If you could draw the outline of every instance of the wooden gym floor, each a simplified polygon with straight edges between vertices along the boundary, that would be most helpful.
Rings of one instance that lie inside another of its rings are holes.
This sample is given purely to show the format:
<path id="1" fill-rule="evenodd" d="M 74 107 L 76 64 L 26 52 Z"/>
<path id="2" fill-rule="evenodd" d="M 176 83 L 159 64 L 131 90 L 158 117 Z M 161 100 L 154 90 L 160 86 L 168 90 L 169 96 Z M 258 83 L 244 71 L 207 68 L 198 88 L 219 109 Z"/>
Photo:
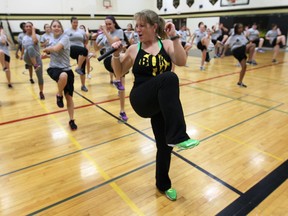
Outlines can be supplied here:
<path id="1" fill-rule="evenodd" d="M 189 136 L 202 140 L 201 145 L 191 150 L 173 152 L 170 174 L 174 187 L 178 192 L 178 200 L 172 203 L 155 189 L 155 145 L 149 119 L 144 119 L 137 116 L 126 99 L 126 111 L 129 119 L 127 124 L 119 123 L 117 118 L 119 113 L 119 100 L 115 88 L 109 84 L 109 76 L 102 64 L 92 59 L 92 79 L 87 81 L 88 93 L 81 92 L 79 76 L 75 74 L 75 117 L 78 127 L 77 131 L 71 132 L 68 125 L 68 115 L 65 109 L 59 109 L 55 103 L 56 83 L 47 76 L 48 60 L 44 60 L 45 102 L 38 99 L 38 86 L 30 84 L 28 75 L 23 62 L 14 58 L 14 52 L 11 53 L 12 59 L 11 64 L 13 88 L 8 90 L 4 73 L 0 73 L 0 140 L 0 215 L 161 215 L 288 215 L 288 184 L 287 180 L 288 136 L 288 56 L 282 51 L 277 65 L 270 64 L 272 53 L 269 51 L 263 54 L 257 54 L 258 66 L 248 66 L 245 82 L 249 87 L 245 89 L 236 87 L 240 69 L 233 57 L 214 59 L 208 64 L 205 72 L 199 72 L 200 58 L 189 57 L 188 61 L 189 67 L 175 68 L 180 80 L 181 97 Z M 132 86 L 133 78 L 131 72 L 126 78 L 127 96 Z"/>

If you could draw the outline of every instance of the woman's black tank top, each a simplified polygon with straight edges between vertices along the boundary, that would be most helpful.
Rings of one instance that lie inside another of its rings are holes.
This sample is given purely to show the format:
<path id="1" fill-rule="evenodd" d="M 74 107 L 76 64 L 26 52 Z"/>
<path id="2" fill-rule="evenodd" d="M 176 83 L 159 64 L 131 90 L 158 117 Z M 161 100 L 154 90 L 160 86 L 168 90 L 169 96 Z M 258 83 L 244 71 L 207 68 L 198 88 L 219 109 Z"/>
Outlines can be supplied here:
<path id="1" fill-rule="evenodd" d="M 143 83 L 158 75 L 168 71 L 171 71 L 172 67 L 172 62 L 170 57 L 165 50 L 161 41 L 162 40 L 158 40 L 158 45 L 160 49 L 159 53 L 155 56 L 151 54 L 146 52 L 142 49 L 141 50 L 142 43 L 138 43 L 138 52 L 133 66 L 132 71 L 135 77 L 134 86 L 134 87 L 138 86 Z"/>

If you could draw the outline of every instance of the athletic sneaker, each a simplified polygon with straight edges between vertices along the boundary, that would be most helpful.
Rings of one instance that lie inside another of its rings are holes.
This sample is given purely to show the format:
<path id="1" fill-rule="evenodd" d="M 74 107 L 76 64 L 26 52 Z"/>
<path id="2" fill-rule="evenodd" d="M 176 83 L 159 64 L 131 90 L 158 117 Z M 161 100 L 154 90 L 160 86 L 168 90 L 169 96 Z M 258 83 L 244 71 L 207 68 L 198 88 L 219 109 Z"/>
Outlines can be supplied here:
<path id="1" fill-rule="evenodd" d="M 4 72 L 8 72 L 8 68 L 6 67 L 4 67 L 3 70 Z"/>
<path id="2" fill-rule="evenodd" d="M 40 91 L 39 94 L 39 96 L 41 100 L 45 100 L 45 97 L 42 91 Z"/>
<path id="3" fill-rule="evenodd" d="M 274 59 L 273 58 L 272 63 L 278 63 L 276 59 Z"/>
<path id="4" fill-rule="evenodd" d="M 92 59 L 90 58 L 95 57 L 95 54 L 93 53 L 89 53 L 88 55 L 88 59 Z"/>
<path id="5" fill-rule="evenodd" d="M 174 201 L 177 199 L 177 193 L 175 189 L 171 188 L 167 190 L 166 189 L 165 194 L 166 196 L 169 200 Z"/>
<path id="6" fill-rule="evenodd" d="M 29 80 L 31 84 L 34 84 L 35 83 L 33 79 L 32 78 Z"/>
<path id="7" fill-rule="evenodd" d="M 92 78 L 91 74 L 87 74 L 87 78 L 90 79 Z"/>
<path id="8" fill-rule="evenodd" d="M 13 88 L 12 84 L 8 84 L 8 88 Z"/>
<path id="9" fill-rule="evenodd" d="M 78 127 L 77 126 L 75 123 L 75 120 L 70 120 L 69 123 L 69 125 L 72 131 L 77 130 Z"/>
<path id="10" fill-rule="evenodd" d="M 251 65 L 256 66 L 254 65 L 258 65 L 256 61 L 254 60 L 252 60 Z"/>
<path id="11" fill-rule="evenodd" d="M 82 91 L 87 92 L 88 92 L 88 90 L 86 86 L 84 84 L 81 88 Z"/>
<path id="12" fill-rule="evenodd" d="M 63 108 L 64 106 L 63 100 L 63 96 L 57 95 L 56 96 L 56 102 L 59 108 Z"/>
<path id="13" fill-rule="evenodd" d="M 252 65 L 252 61 L 247 61 L 246 64 L 251 65 Z"/>
<path id="14" fill-rule="evenodd" d="M 246 87 L 248 86 L 243 83 L 238 82 L 237 85 L 241 88 L 248 88 Z"/>
<path id="15" fill-rule="evenodd" d="M 200 141 L 195 139 L 189 139 L 187 140 L 177 144 L 168 144 L 168 146 L 173 147 L 177 147 L 182 150 L 190 149 L 199 145 Z"/>
<path id="16" fill-rule="evenodd" d="M 75 71 L 77 73 L 80 75 L 83 75 L 84 74 L 81 68 L 76 68 Z"/>
<path id="17" fill-rule="evenodd" d="M 115 80 L 114 82 L 113 80 L 113 85 L 120 91 L 126 90 L 125 89 L 120 80 Z"/>
<path id="18" fill-rule="evenodd" d="M 120 116 L 119 117 L 121 120 L 126 122 L 128 119 L 128 118 L 125 112 L 120 112 Z"/>
<path id="19" fill-rule="evenodd" d="M 200 66 L 200 71 L 205 71 L 205 67 L 204 66 Z"/>
<path id="20" fill-rule="evenodd" d="M 41 65 L 37 64 L 35 64 L 34 67 L 35 72 L 37 72 L 41 69 Z"/>
<path id="21" fill-rule="evenodd" d="M 260 48 L 256 51 L 260 53 L 264 53 L 266 52 L 262 49 Z"/>

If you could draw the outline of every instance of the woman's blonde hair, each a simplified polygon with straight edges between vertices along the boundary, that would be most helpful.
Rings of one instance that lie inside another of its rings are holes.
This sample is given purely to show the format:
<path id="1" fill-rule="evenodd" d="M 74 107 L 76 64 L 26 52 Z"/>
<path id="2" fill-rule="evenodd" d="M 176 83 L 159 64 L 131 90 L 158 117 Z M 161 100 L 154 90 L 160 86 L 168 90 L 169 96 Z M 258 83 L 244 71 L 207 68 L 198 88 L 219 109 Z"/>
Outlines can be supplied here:
<path id="1" fill-rule="evenodd" d="M 135 20 L 140 19 L 140 20 L 153 26 L 155 24 L 157 24 L 157 27 L 156 32 L 159 37 L 163 39 L 167 38 L 167 36 L 164 27 L 165 29 L 165 20 L 161 17 L 155 12 L 151 10 L 145 9 L 135 14 L 134 17 Z"/>

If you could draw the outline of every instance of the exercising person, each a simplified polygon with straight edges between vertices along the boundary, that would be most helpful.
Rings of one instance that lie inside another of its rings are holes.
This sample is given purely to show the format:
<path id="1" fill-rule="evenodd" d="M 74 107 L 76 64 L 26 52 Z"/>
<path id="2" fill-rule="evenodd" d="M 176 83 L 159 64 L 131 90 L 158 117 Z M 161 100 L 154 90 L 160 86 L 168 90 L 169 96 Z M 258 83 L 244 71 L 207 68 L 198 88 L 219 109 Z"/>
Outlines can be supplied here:
<path id="1" fill-rule="evenodd" d="M 40 36 L 35 32 L 36 30 L 32 22 L 26 22 L 25 27 L 25 36 L 23 37 L 22 44 L 22 50 L 21 59 L 23 59 L 23 54 L 24 56 L 24 60 L 29 71 L 33 71 L 33 67 L 37 76 L 39 89 L 40 90 L 39 95 L 41 100 L 45 100 L 45 97 L 43 93 L 44 84 L 43 75 L 43 66 L 41 58 L 40 50 L 39 46 Z M 31 80 L 30 78 L 30 82 L 32 83 Z"/>
<path id="2" fill-rule="evenodd" d="M 286 37 L 283 35 L 282 35 L 281 31 L 276 24 L 272 24 L 272 29 L 267 32 L 265 37 L 268 41 L 269 39 L 270 44 L 274 47 L 274 51 L 272 59 L 272 63 L 277 63 L 277 57 L 279 53 L 280 49 L 280 45 L 282 47 L 286 46 Z"/>
<path id="3" fill-rule="evenodd" d="M 255 51 L 255 44 L 253 43 L 248 43 L 248 41 L 246 37 L 243 33 L 244 29 L 243 25 L 241 23 L 237 23 L 234 27 L 234 34 L 229 37 L 224 46 L 224 50 L 222 55 L 222 59 L 224 57 L 228 47 L 230 47 L 233 55 L 239 62 L 241 66 L 241 70 L 238 83 L 237 84 L 238 86 L 243 88 L 247 88 L 247 85 L 244 84 L 243 81 L 246 71 L 246 60 L 247 58 L 246 53 L 249 53 L 249 61 L 252 61 L 252 58 Z"/>
<path id="4" fill-rule="evenodd" d="M 44 48 L 49 46 L 51 41 L 53 38 L 53 34 L 51 33 L 51 29 L 49 24 L 45 24 L 44 27 L 44 29 L 45 33 L 41 36 L 40 40 L 41 46 L 42 47 Z"/>
<path id="5" fill-rule="evenodd" d="M 203 71 L 205 70 L 204 62 L 209 60 L 207 58 L 206 60 L 207 50 L 210 43 L 210 37 L 211 31 L 209 35 L 209 33 L 207 33 L 205 26 L 203 22 L 200 22 L 198 25 L 198 29 L 194 32 L 191 40 L 191 44 L 193 44 L 195 38 L 195 42 L 196 44 L 198 49 L 201 50 L 202 54 L 200 70 Z"/>
<path id="6" fill-rule="evenodd" d="M 11 80 L 10 63 L 10 53 L 8 47 L 8 40 L 6 35 L 2 26 L 0 26 L 0 62 L 2 66 L 4 73 L 5 71 L 7 81 L 8 83 L 8 88 L 13 88 L 12 83 L 11 85 Z"/>
<path id="7" fill-rule="evenodd" d="M 71 17 L 70 21 L 71 23 L 71 28 L 66 29 L 64 33 L 69 37 L 71 47 L 70 48 L 70 56 L 72 59 L 76 59 L 77 63 L 77 66 L 75 70 L 80 76 L 81 86 L 81 90 L 85 92 L 88 92 L 88 90 L 86 86 L 85 87 L 86 78 L 85 74 L 86 68 L 86 58 L 88 55 L 88 51 L 85 47 L 85 44 L 88 39 L 87 40 L 86 34 L 82 29 L 78 28 L 78 19 L 75 17 Z"/>
<path id="8" fill-rule="evenodd" d="M 71 130 L 77 130 L 77 126 L 74 119 L 74 104 L 73 100 L 74 82 L 74 74 L 71 69 L 70 62 L 70 43 L 69 38 L 64 32 L 62 24 L 59 20 L 53 20 L 51 24 L 52 34 L 53 32 L 53 38 L 50 42 L 50 46 L 44 49 L 43 48 L 43 52 L 47 54 L 42 57 L 50 57 L 49 67 L 47 70 L 48 74 L 51 78 L 57 82 L 58 90 L 56 97 L 56 103 L 59 108 L 64 108 L 63 97 L 63 91 L 67 102 L 67 108 L 70 120 L 69 123 Z"/>
<path id="9" fill-rule="evenodd" d="M 254 23 L 251 28 L 250 27 L 246 33 L 246 36 L 251 43 L 255 43 L 257 51 L 261 53 L 265 52 L 264 51 L 262 48 L 263 47 L 264 39 L 265 38 L 260 38 L 260 34 L 257 28 L 257 24 L 255 23 Z"/>
<path id="10" fill-rule="evenodd" d="M 152 127 L 156 141 L 157 150 L 156 161 L 156 186 L 160 192 L 165 193 L 166 197 L 173 201 L 177 199 L 177 193 L 175 189 L 171 188 L 171 181 L 169 177 L 169 173 L 171 158 L 171 152 L 175 146 L 181 149 L 187 149 L 192 148 L 198 145 L 200 141 L 190 139 L 186 132 L 186 126 L 181 103 L 179 97 L 179 79 L 175 73 L 171 72 L 172 62 L 179 66 L 184 66 L 187 58 L 185 51 L 181 43 L 180 36 L 176 34 L 175 25 L 170 22 L 166 24 L 163 18 L 159 17 L 158 14 L 151 10 L 144 10 L 135 14 L 136 26 L 136 30 L 139 35 L 140 43 L 131 45 L 124 54 L 120 57 L 122 43 L 118 40 L 112 44 L 112 47 L 118 49 L 112 56 L 112 65 L 118 79 L 124 75 L 131 66 L 135 79 L 134 84 L 130 94 L 130 101 L 133 108 L 138 115 L 144 118 L 151 118 Z M 166 37 L 166 32 L 171 39 L 160 40 Z"/>
<path id="11" fill-rule="evenodd" d="M 188 42 L 187 41 L 187 36 L 189 36 L 190 38 L 191 34 L 189 27 L 188 29 L 186 25 L 182 25 L 181 29 L 178 32 L 179 36 L 180 34 L 181 39 L 181 43 L 185 51 L 187 56 L 188 56 L 189 52 L 189 51 L 192 47 L 192 45 Z"/>
<path id="12" fill-rule="evenodd" d="M 101 25 L 100 27 L 101 35 L 100 33 L 101 41 L 96 39 L 96 43 L 94 43 L 94 48 L 95 50 L 99 50 L 104 47 L 106 52 L 108 52 L 112 49 L 111 45 L 115 42 L 120 40 L 123 45 L 124 46 L 129 45 L 129 42 L 126 36 L 121 28 L 113 16 L 107 16 L 105 20 L 105 25 Z M 119 115 L 120 119 L 125 122 L 129 119 L 128 118 L 125 111 L 125 75 L 124 75 L 120 78 L 117 80 L 113 81 L 113 77 L 115 76 L 114 71 L 111 64 L 112 56 L 112 54 L 104 59 L 104 64 L 105 68 L 110 74 L 110 83 L 114 83 L 112 84 L 117 88 L 119 92 L 120 102 L 120 111 Z M 127 73 L 128 69 L 126 72 Z"/>

